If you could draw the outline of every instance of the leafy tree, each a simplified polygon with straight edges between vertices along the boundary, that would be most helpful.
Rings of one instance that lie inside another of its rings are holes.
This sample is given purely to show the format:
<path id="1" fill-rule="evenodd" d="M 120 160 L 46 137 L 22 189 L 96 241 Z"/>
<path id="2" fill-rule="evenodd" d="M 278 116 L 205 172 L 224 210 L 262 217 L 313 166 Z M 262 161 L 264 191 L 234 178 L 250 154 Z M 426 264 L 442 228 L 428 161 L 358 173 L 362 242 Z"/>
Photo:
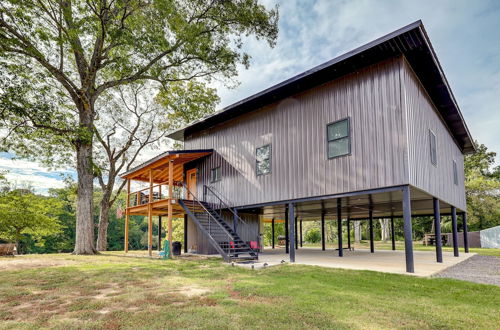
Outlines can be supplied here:
<path id="1" fill-rule="evenodd" d="M 465 184 L 467 204 L 468 216 L 470 230 L 479 230 L 495 226 L 500 224 L 500 167 L 493 168 L 495 161 L 496 153 L 489 151 L 485 145 L 476 142 L 477 148 L 477 153 L 465 156 Z"/>
<path id="2" fill-rule="evenodd" d="M 20 190 L 16 190 L 7 193 L 0 196 L 0 236 L 2 239 L 14 241 L 19 248 L 21 242 L 29 236 L 33 237 L 38 243 L 43 244 L 43 238 L 61 232 L 61 225 L 58 218 L 58 214 L 61 213 L 62 205 L 57 199 L 39 196 L 32 193 Z"/>
<path id="3" fill-rule="evenodd" d="M 266 39 L 272 47 L 277 37 L 277 9 L 268 10 L 255 0 L 214 1 L 194 0 L 90 0 L 5 0 L 0 3 L 0 83 L 5 86 L 0 89 L 0 115 L 8 125 L 7 136 L 14 132 L 20 134 L 21 142 L 9 141 L 11 147 L 37 156 L 36 150 L 25 146 L 25 140 L 40 142 L 42 154 L 50 157 L 59 154 L 48 150 L 63 152 L 68 142 L 76 153 L 75 161 L 78 177 L 75 254 L 95 254 L 92 202 L 95 165 L 93 156 L 94 122 L 100 115 L 96 104 L 100 97 L 111 89 L 144 80 L 153 80 L 168 90 L 170 83 L 218 76 L 226 80 L 236 75 L 238 64 L 249 65 L 249 57 L 242 49 L 243 35 Z"/>
<path id="4" fill-rule="evenodd" d="M 313 243 L 317 243 L 321 241 L 321 232 L 319 228 L 315 227 L 311 228 L 305 233 L 304 239 L 306 242 Z"/>
<path id="5" fill-rule="evenodd" d="M 95 161 L 97 168 L 96 175 L 102 192 L 102 196 L 98 202 L 100 208 L 97 241 L 97 251 L 106 251 L 110 211 L 117 199 L 124 189 L 126 181 L 119 179 L 118 174 L 127 171 L 134 165 L 141 152 L 165 144 L 165 135 L 168 130 L 215 111 L 215 105 L 219 100 L 215 90 L 194 81 L 171 83 L 169 90 L 162 90 L 155 99 L 150 96 L 156 90 L 146 83 L 135 84 L 118 88 L 116 93 L 109 93 L 108 98 L 101 98 L 100 111 L 101 120 L 95 122 L 95 135 L 97 142 L 94 146 Z"/>

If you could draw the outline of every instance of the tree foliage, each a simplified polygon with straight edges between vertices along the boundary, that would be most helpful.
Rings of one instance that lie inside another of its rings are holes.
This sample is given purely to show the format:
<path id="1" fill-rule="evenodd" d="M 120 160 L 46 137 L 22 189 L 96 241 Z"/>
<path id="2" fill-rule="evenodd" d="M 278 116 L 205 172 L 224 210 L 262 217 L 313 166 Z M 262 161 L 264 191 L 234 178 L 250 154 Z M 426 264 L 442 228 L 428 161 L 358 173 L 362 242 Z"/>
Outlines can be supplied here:
<path id="1" fill-rule="evenodd" d="M 479 230 L 488 228 L 494 226 L 500 225 L 500 166 L 494 167 L 496 154 L 497 153 L 489 151 L 485 145 L 476 142 L 477 148 L 477 153 L 465 156 L 465 183 L 467 203 L 469 230 Z"/>
<path id="2" fill-rule="evenodd" d="M 39 196 L 34 194 L 29 191 L 16 190 L 0 195 L 0 238 L 13 241 L 18 245 L 29 237 L 39 245 L 44 245 L 44 238 L 61 233 L 61 226 L 58 217 L 62 212 L 62 204 L 58 199 Z"/>
<path id="3" fill-rule="evenodd" d="M 273 47 L 277 36 L 277 9 L 268 10 L 255 0 L 213 1 L 195 0 L 91 0 L 5 0 L 0 3 L 0 82 L 6 87 L 0 87 L 2 103 L 0 113 L 9 133 L 20 132 L 20 141 L 10 140 L 8 145 L 35 157 L 56 155 L 48 150 L 52 144 L 59 152 L 69 145 L 74 148 L 78 175 L 75 254 L 91 254 L 95 252 L 93 238 L 92 199 L 95 164 L 93 158 L 94 122 L 100 115 L 96 104 L 100 97 L 111 89 L 146 80 L 154 81 L 167 90 L 172 83 L 219 76 L 223 81 L 236 76 L 238 63 L 248 67 L 250 57 L 242 49 L 244 35 L 265 39 Z M 26 141 L 38 147 L 41 153 L 31 153 Z"/>

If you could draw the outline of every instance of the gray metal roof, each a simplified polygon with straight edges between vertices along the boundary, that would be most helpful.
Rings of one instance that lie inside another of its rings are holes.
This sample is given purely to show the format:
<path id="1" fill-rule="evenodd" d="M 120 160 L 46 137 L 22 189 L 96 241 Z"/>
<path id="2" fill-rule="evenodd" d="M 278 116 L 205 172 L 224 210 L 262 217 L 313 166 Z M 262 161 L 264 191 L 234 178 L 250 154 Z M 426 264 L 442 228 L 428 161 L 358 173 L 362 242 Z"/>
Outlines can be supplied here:
<path id="1" fill-rule="evenodd" d="M 402 28 L 291 78 L 224 108 L 215 113 L 192 122 L 184 127 L 171 132 L 167 136 L 176 140 L 183 141 L 185 137 L 191 134 L 217 125 L 285 98 L 309 89 L 389 58 L 404 55 L 410 65 L 421 81 L 463 152 L 466 153 L 475 151 L 474 143 L 454 96 L 421 21 L 419 20 Z"/>

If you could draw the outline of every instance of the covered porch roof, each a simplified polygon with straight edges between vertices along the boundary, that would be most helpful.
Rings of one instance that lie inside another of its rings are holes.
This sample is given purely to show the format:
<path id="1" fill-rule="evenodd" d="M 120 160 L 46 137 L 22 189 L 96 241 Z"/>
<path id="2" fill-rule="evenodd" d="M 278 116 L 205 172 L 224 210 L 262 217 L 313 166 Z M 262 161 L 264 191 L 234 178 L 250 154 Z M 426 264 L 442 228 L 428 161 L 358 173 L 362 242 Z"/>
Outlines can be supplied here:
<path id="1" fill-rule="evenodd" d="M 173 150 L 165 152 L 139 165 L 120 175 L 122 179 L 150 182 L 150 177 L 149 172 L 151 171 L 153 183 L 164 183 L 168 181 L 168 163 L 173 160 L 174 170 L 173 181 L 183 181 L 183 164 L 204 157 L 213 153 L 213 149 L 203 149 L 199 150 Z"/>

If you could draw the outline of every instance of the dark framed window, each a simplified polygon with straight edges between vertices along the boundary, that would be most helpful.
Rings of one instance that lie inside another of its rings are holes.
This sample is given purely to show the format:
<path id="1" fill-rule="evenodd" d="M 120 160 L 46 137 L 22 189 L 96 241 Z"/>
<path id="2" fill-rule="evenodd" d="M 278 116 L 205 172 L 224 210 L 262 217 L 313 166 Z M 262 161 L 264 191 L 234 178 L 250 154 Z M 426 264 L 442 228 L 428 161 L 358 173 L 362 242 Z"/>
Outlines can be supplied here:
<path id="1" fill-rule="evenodd" d="M 211 180 L 209 180 L 213 183 L 221 180 L 221 166 L 214 168 L 211 169 L 211 177 L 210 175 Z"/>
<path id="2" fill-rule="evenodd" d="M 431 163 L 436 166 L 437 166 L 437 146 L 436 137 L 434 133 L 430 130 L 429 131 L 430 149 L 430 155 Z"/>
<path id="3" fill-rule="evenodd" d="M 327 125 L 327 153 L 329 159 L 351 154 L 350 122 L 350 118 L 346 118 L 341 120 L 331 123 Z"/>
<path id="4" fill-rule="evenodd" d="M 457 164 L 455 160 L 453 160 L 453 174 L 454 184 L 457 185 L 458 185 L 458 173 Z"/>
<path id="5" fill-rule="evenodd" d="M 271 152 L 272 152 L 270 143 L 267 145 L 263 146 L 256 149 L 256 174 L 258 175 L 262 175 L 266 174 L 271 173 Z"/>

